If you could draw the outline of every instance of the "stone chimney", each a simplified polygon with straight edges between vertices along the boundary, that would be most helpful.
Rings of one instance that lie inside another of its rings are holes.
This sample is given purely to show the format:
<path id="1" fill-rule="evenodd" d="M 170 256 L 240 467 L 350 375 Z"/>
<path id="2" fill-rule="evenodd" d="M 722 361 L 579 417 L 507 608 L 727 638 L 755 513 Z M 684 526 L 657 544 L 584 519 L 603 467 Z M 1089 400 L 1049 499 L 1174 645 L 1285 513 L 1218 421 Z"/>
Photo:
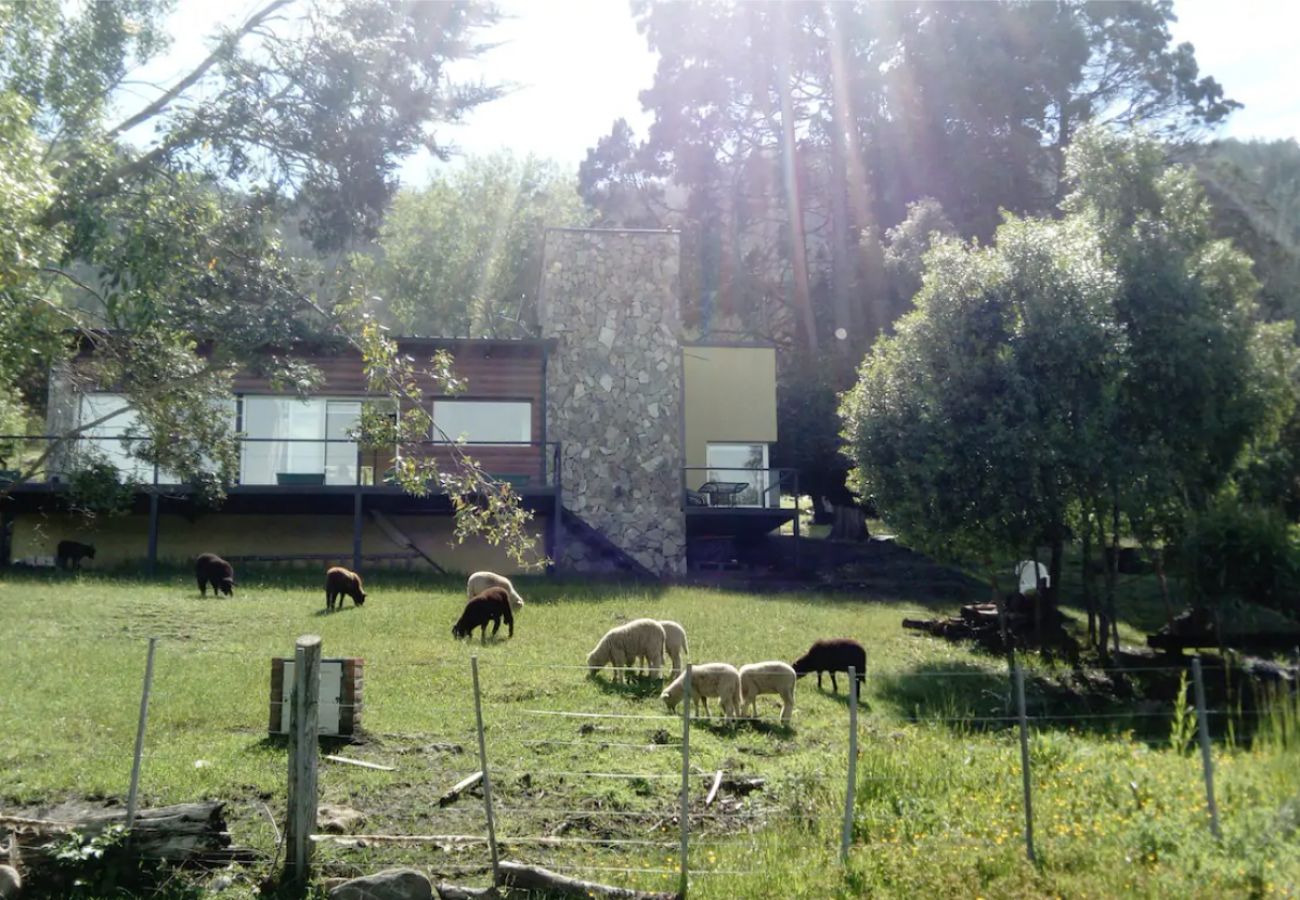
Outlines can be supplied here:
<path id="1" fill-rule="evenodd" d="M 685 523 L 682 509 L 681 472 L 684 465 L 680 336 L 679 236 L 676 232 L 643 230 L 554 229 L 547 231 L 539 303 L 539 320 L 543 336 L 557 342 L 547 364 L 547 439 L 563 442 L 563 504 L 649 570 L 667 578 L 685 572 Z M 561 569 L 585 569 L 584 558 L 571 540 L 564 542 L 556 562 Z"/>

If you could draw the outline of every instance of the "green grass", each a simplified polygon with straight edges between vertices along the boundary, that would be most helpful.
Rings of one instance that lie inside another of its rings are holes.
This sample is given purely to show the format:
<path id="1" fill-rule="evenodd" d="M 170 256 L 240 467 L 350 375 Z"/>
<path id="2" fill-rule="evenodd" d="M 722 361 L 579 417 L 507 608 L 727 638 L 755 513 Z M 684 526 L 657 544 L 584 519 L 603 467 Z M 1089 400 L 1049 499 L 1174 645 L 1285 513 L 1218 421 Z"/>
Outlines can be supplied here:
<path id="1" fill-rule="evenodd" d="M 274 836 L 263 807 L 283 819 L 286 759 L 282 741 L 267 736 L 270 657 L 289 655 L 299 634 L 320 633 L 326 656 L 365 657 L 364 741 L 334 751 L 397 768 L 387 773 L 322 762 L 322 800 L 362 810 L 370 834 L 483 834 L 482 804 L 475 796 L 439 810 L 437 796 L 477 768 L 469 658 L 479 655 L 488 746 L 504 856 L 551 866 L 674 869 L 676 860 L 680 722 L 665 718 L 580 718 L 539 713 L 587 712 L 654 717 L 666 714 L 654 683 L 615 686 L 578 668 L 602 632 L 625 617 L 648 615 L 681 621 L 689 631 L 692 661 L 792 659 L 816 636 L 854 635 L 868 645 L 870 675 L 864 696 L 853 851 L 845 868 L 837 860 L 848 747 L 845 697 L 801 681 L 793 729 L 779 727 L 775 698 L 760 701 L 768 722 L 731 725 L 695 721 L 690 736 L 697 812 L 715 769 L 765 778 L 765 787 L 693 823 L 693 898 L 949 897 L 1294 896 L 1300 891 L 1300 745 L 1295 708 L 1255 745 L 1217 748 L 1223 845 L 1207 834 L 1198 758 L 1176 751 L 1144 718 L 1049 720 L 1033 736 L 1039 866 L 1023 855 L 1018 744 L 1014 730 L 997 721 L 978 728 L 965 717 L 1006 715 L 1005 661 L 900 629 L 902 617 L 935 613 L 935 607 L 802 595 L 755 596 L 700 590 L 529 583 L 513 641 L 456 643 L 449 632 L 464 599 L 461 584 L 399 575 L 368 579 L 368 605 L 326 617 L 315 575 L 246 573 L 235 599 L 201 600 L 183 574 L 149 582 L 119 578 L 3 577 L 0 590 L 10 678 L 0 697 L 0 806 L 31 809 L 71 798 L 125 797 L 147 637 L 160 637 L 142 790 L 148 806 L 213 797 L 225 800 L 235 841 L 274 855 Z M 448 880 L 484 884 L 482 846 L 323 846 L 318 852 L 323 875 L 352 875 L 407 862 Z M 1040 710 L 1069 674 L 1040 663 L 1031 682 L 1031 707 Z M 673 888 L 672 874 L 595 871 L 586 877 L 647 888 Z M 263 864 L 223 896 L 250 895 Z M 574 776 L 581 771 L 631 775 L 626 779 Z M 546 846 L 518 841 L 541 836 L 563 839 Z"/>

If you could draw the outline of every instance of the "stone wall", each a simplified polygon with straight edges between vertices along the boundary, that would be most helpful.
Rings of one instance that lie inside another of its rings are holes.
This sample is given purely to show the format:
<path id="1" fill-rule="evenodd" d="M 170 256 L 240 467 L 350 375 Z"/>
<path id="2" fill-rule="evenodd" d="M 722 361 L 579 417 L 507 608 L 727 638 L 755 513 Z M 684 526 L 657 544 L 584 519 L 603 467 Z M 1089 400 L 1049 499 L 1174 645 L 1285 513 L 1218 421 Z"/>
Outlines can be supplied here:
<path id="1" fill-rule="evenodd" d="M 679 235 L 654 231 L 552 230 L 547 233 L 539 311 L 543 336 L 557 340 L 547 368 L 547 438 L 562 442 L 564 504 L 648 569 L 668 577 L 685 571 L 685 524 L 681 504 L 681 467 L 684 463 L 682 428 L 679 287 Z M 586 559 L 576 549 L 557 560 L 562 567 L 583 568 Z"/>

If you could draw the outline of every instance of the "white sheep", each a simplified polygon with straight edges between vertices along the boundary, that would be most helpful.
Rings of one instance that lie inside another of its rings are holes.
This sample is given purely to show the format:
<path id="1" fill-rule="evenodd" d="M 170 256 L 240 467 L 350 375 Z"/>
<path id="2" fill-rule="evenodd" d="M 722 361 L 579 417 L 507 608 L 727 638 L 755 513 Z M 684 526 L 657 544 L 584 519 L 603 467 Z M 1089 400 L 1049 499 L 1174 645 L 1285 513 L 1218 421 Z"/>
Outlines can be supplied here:
<path id="1" fill-rule="evenodd" d="M 697 716 L 702 705 L 706 716 L 710 715 L 707 702 L 708 697 L 720 698 L 724 715 L 728 717 L 739 717 L 742 700 L 740 677 L 735 667 L 725 663 L 706 663 L 693 666 L 691 670 L 691 701 Z M 670 713 L 674 712 L 683 695 L 686 676 L 684 671 L 660 694 Z"/>
<path id="2" fill-rule="evenodd" d="M 781 723 L 788 725 L 794 708 L 794 698 L 797 676 L 793 667 L 782 661 L 767 661 L 742 666 L 739 671 L 742 700 L 742 711 L 749 709 L 752 716 L 758 717 L 756 698 L 763 694 L 778 694 L 782 700 Z"/>
<path id="3" fill-rule="evenodd" d="M 609 630 L 587 657 L 587 665 L 594 670 L 609 664 L 614 665 L 614 681 L 624 680 L 625 668 L 637 665 L 640 660 L 645 660 L 653 676 L 658 678 L 663 662 L 665 639 L 664 627 L 656 620 L 643 618 L 635 620 Z"/>
<path id="4" fill-rule="evenodd" d="M 467 581 L 467 596 L 471 599 L 491 587 L 499 587 L 505 590 L 509 596 L 512 612 L 517 613 L 524 605 L 524 600 L 517 592 L 508 578 L 488 571 L 481 571 L 471 574 Z"/>
<path id="5" fill-rule="evenodd" d="M 665 634 L 665 651 L 672 661 L 672 669 L 670 678 L 675 678 L 682 671 L 682 663 L 681 658 L 683 653 L 689 653 L 686 632 L 680 624 L 672 621 L 660 620 L 659 624 L 663 627 Z"/>

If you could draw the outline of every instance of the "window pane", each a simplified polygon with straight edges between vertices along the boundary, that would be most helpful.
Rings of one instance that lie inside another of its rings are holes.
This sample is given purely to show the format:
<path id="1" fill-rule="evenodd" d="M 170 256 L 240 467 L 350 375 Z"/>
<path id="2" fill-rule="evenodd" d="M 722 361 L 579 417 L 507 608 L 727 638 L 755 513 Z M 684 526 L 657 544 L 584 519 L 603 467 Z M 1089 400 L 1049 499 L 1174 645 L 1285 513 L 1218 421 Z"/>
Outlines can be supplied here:
<path id="1" fill-rule="evenodd" d="M 767 445 L 763 443 L 747 444 L 718 444 L 710 443 L 707 447 L 708 481 L 742 483 L 747 487 L 734 496 L 734 502 L 729 505 L 746 506 L 757 506 L 774 502 L 767 492 L 768 483 L 767 460 Z M 719 495 L 720 502 L 730 502 Z"/>
<path id="2" fill-rule="evenodd" d="M 322 474 L 325 470 L 325 446 L 319 439 L 324 436 L 326 404 L 323 400 L 303 400 L 287 397 L 258 397 L 244 397 L 243 430 L 248 438 L 267 439 L 244 442 L 243 463 L 241 473 L 241 484 L 277 484 L 279 474 Z"/>
<path id="3" fill-rule="evenodd" d="M 122 395 L 107 393 L 95 393 L 82 396 L 80 416 L 80 423 L 88 423 L 120 410 L 125 410 L 107 421 L 86 429 L 84 433 L 88 439 L 81 442 L 86 453 L 80 463 L 84 465 L 97 461 L 106 461 L 117 469 L 121 477 L 152 483 L 153 473 L 151 465 L 128 454 L 125 441 L 120 439 L 129 434 L 133 436 L 141 436 L 138 413 L 127 408 L 126 398 Z"/>
<path id="4" fill-rule="evenodd" d="M 455 401 L 438 400 L 434 405 L 435 440 L 464 440 L 471 443 L 526 443 L 531 441 L 531 402 Z"/>
<path id="5" fill-rule="evenodd" d="M 332 441 L 350 438 L 350 432 L 357 426 L 361 411 L 361 401 L 327 401 L 325 437 L 332 440 L 325 445 L 325 484 L 356 484 L 357 446 L 356 442 L 338 443 Z"/>

